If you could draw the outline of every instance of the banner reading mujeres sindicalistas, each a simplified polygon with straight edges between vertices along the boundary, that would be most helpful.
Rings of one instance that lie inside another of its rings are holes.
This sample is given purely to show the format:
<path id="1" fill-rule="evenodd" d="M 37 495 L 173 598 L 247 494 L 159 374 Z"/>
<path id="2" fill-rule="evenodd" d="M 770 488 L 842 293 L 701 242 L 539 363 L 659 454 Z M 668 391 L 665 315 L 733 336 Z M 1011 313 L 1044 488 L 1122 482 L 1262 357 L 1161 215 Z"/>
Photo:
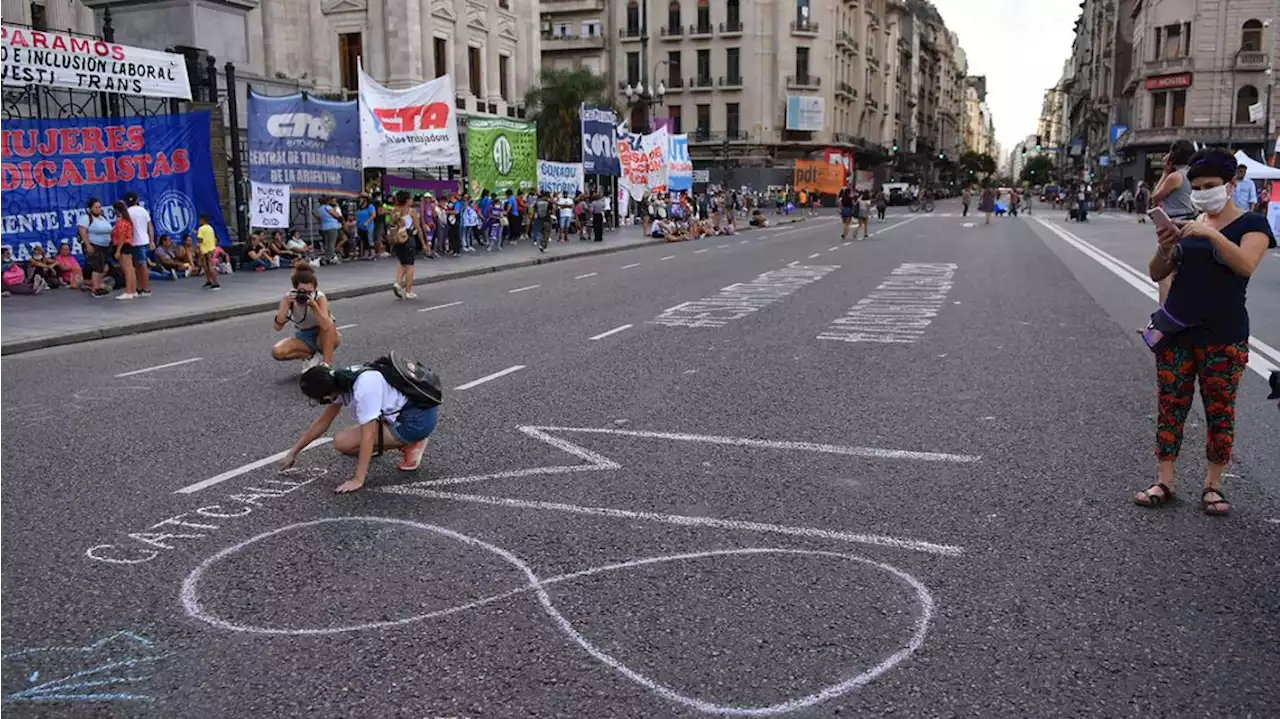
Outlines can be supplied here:
<path id="1" fill-rule="evenodd" d="M 344 196 L 356 196 L 362 188 L 362 170 L 358 108 L 356 101 L 331 101 L 299 93 L 287 96 L 273 97 L 249 93 L 248 143 L 251 180 L 262 183 L 290 185 L 292 193 Z"/>

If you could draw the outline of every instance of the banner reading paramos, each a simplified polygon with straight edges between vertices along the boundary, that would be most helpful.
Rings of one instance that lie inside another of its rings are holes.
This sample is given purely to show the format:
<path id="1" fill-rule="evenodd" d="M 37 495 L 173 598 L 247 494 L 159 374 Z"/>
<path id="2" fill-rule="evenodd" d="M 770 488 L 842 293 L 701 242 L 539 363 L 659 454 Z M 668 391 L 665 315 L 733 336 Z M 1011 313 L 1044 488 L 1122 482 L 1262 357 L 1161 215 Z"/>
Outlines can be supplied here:
<path id="1" fill-rule="evenodd" d="M 4 86 L 39 85 L 153 97 L 192 99 L 185 60 L 182 55 L 116 44 L 96 39 L 4 25 L 0 27 L 0 78 Z"/>
<path id="2" fill-rule="evenodd" d="M 357 103 L 325 100 L 300 93 L 279 97 L 262 96 L 249 92 L 248 139 L 250 179 L 257 182 L 291 185 L 293 193 L 350 196 L 358 195 L 362 185 L 360 138 Z"/>
<path id="3" fill-rule="evenodd" d="M 455 86 L 452 76 L 446 75 L 418 86 L 402 90 L 394 90 L 381 86 L 360 69 L 359 74 L 360 118 L 360 134 L 363 166 L 393 169 L 461 165 L 461 160 L 455 112 Z"/>

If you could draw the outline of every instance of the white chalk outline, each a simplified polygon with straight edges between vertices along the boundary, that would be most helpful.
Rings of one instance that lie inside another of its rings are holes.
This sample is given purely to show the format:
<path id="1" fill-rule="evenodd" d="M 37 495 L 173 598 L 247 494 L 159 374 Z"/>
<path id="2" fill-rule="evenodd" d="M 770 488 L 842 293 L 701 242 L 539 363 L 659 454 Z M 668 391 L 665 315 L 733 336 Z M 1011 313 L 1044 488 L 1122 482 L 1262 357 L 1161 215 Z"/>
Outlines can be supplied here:
<path id="1" fill-rule="evenodd" d="M 174 494 L 191 494 L 240 476 L 252 471 L 271 464 L 280 462 L 290 452 L 286 450 L 227 471 L 212 477 L 175 490 Z M 331 437 L 320 437 L 300 451 L 307 451 L 333 442 Z"/>
<path id="2" fill-rule="evenodd" d="M 222 550 L 201 562 L 183 581 L 180 598 L 187 615 L 221 629 L 246 633 L 276 635 L 324 635 L 397 626 L 445 616 L 531 592 L 537 597 L 540 606 L 557 628 L 589 655 L 628 679 L 665 699 L 705 713 L 726 716 L 767 716 L 791 712 L 831 700 L 865 686 L 912 655 L 922 646 L 934 613 L 934 602 L 927 588 L 915 577 L 894 566 L 855 555 L 827 551 L 778 548 L 749 548 L 717 550 L 644 558 L 594 567 L 577 572 L 541 579 L 526 562 L 508 550 L 444 527 L 401 519 L 380 517 L 332 517 L 294 524 L 268 531 Z M 869 669 L 823 688 L 817 692 L 771 705 L 746 707 L 720 704 L 685 695 L 633 669 L 595 645 L 573 627 L 572 623 L 559 612 L 546 589 L 549 585 L 602 573 L 661 563 L 727 556 L 777 554 L 818 556 L 854 562 L 884 571 L 902 582 L 915 592 L 919 607 L 910 640 L 901 648 Z M 259 541 L 289 531 L 324 524 L 354 521 L 394 524 L 425 530 L 495 554 L 524 575 L 527 584 L 518 588 L 468 603 L 402 619 L 318 629 L 284 629 L 236 624 L 209 614 L 199 600 L 198 585 L 205 572 L 220 561 Z"/>

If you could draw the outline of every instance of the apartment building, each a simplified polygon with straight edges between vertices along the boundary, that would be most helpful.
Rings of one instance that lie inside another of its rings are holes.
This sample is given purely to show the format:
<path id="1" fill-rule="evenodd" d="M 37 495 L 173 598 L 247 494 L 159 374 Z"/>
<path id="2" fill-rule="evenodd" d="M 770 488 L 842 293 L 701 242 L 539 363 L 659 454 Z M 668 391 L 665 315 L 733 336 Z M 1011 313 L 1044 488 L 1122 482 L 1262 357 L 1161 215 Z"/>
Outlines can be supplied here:
<path id="1" fill-rule="evenodd" d="M 614 72 L 613 53 L 616 46 L 612 41 L 615 16 L 609 10 L 609 3 L 604 0 L 541 0 L 539 4 L 542 67 L 558 69 L 587 69 L 610 80 L 612 85 Z"/>

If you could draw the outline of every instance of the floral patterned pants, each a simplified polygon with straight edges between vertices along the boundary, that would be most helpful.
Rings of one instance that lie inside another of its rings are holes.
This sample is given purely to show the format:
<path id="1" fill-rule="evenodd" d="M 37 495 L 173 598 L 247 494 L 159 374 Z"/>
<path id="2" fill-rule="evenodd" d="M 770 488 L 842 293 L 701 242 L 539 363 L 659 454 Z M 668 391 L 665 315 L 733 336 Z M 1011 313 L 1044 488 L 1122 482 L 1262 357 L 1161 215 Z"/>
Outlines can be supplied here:
<path id="1" fill-rule="evenodd" d="M 1172 460 L 1178 456 L 1182 440 L 1185 420 L 1194 398 L 1196 380 L 1199 379 L 1201 397 L 1207 424 L 1206 458 L 1212 464 L 1226 464 L 1230 459 L 1234 437 L 1235 403 L 1239 383 L 1248 360 L 1248 343 L 1244 341 L 1238 343 L 1187 347 L 1170 346 L 1159 350 L 1156 355 L 1158 387 L 1157 459 Z"/>

